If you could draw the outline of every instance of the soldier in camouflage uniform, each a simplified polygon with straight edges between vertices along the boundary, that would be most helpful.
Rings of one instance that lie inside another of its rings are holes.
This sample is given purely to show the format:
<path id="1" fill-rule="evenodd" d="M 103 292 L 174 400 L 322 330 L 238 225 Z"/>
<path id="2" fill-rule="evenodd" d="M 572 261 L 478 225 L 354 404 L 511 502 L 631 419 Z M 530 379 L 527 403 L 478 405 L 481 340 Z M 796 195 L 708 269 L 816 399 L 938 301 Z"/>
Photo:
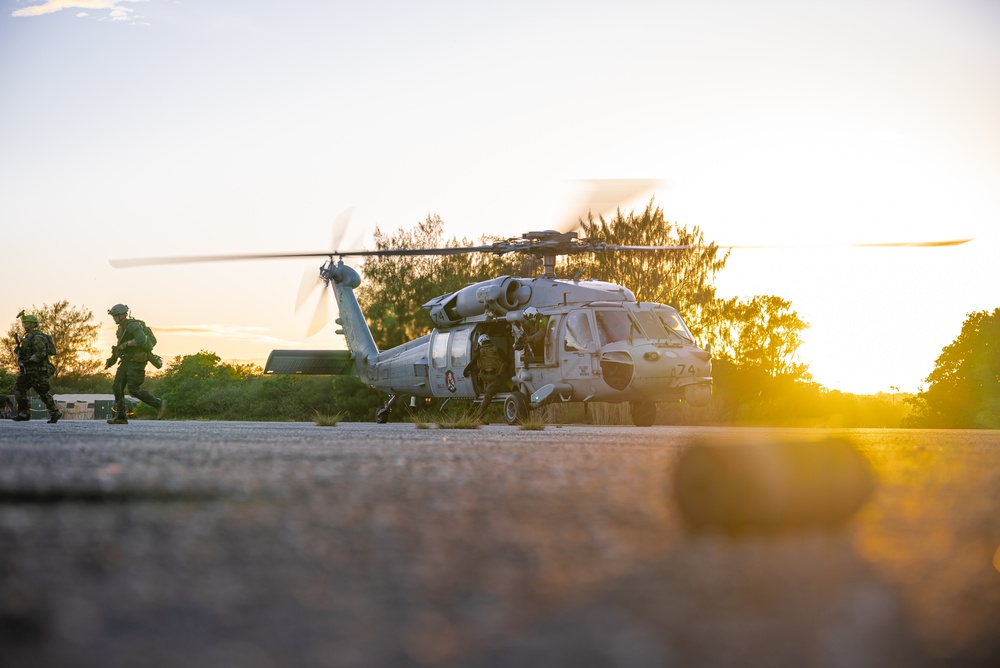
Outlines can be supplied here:
<path id="1" fill-rule="evenodd" d="M 108 311 L 117 325 L 117 343 L 113 348 L 111 357 L 107 360 L 105 368 L 110 368 L 117 360 L 119 364 L 114 380 L 113 389 L 115 400 L 115 416 L 106 421 L 110 424 L 127 424 L 127 407 L 124 399 L 126 386 L 130 395 L 152 406 L 157 408 L 157 419 L 162 419 L 167 403 L 141 387 L 145 379 L 145 365 L 151 358 L 152 343 L 146 334 L 145 327 L 141 321 L 129 317 L 129 308 L 122 304 L 117 304 Z"/>
<path id="2" fill-rule="evenodd" d="M 473 373 L 477 374 L 483 389 L 484 397 L 477 411 L 476 417 L 481 421 L 498 391 L 504 390 L 509 384 L 509 378 L 510 374 L 506 357 L 500 349 L 495 346 L 488 335 L 483 334 L 478 337 L 478 347 L 473 354 L 469 363 L 463 371 L 464 376 L 468 377 Z"/>
<path id="3" fill-rule="evenodd" d="M 49 362 L 49 355 L 55 353 L 49 336 L 38 329 L 39 321 L 35 315 L 27 314 L 22 311 L 19 315 L 25 334 L 21 340 L 18 352 L 19 373 L 15 384 L 16 414 L 14 421 L 30 421 L 30 404 L 28 396 L 29 389 L 34 389 L 49 412 L 49 423 L 54 424 L 63 416 L 57 408 L 50 392 L 49 379 L 56 368 Z"/>

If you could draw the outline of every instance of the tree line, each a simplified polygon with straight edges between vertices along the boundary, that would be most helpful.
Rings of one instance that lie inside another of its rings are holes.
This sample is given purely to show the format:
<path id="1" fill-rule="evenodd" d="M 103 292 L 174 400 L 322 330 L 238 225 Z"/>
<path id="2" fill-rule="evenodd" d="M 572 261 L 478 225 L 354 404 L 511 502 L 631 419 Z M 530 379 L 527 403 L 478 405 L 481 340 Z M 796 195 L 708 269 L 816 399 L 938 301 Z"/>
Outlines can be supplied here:
<path id="1" fill-rule="evenodd" d="M 807 366 L 798 356 L 802 333 L 808 326 L 785 299 L 772 295 L 724 299 L 716 296 L 714 279 L 729 257 L 697 228 L 689 229 L 666 220 L 661 209 L 651 200 L 644 210 L 581 220 L 582 237 L 619 245 L 668 245 L 688 247 L 674 252 L 639 252 L 560 258 L 556 273 L 608 281 L 630 287 L 638 300 L 666 303 L 678 308 L 698 340 L 711 345 L 714 370 L 714 398 L 708 409 L 692 409 L 680 404 L 663 406 L 660 421 L 688 424 L 758 424 L 817 426 L 1000 428 L 1000 309 L 969 314 L 958 338 L 943 349 L 926 380 L 928 388 L 911 397 L 888 394 L 858 396 L 824 388 L 812 381 Z M 162 373 L 150 375 L 149 388 L 169 401 L 171 418 L 261 420 L 308 420 L 318 413 L 338 414 L 349 420 L 369 420 L 386 396 L 349 377 L 265 376 L 259 367 L 225 363 L 213 352 L 203 351 L 170 360 Z M 432 326 L 421 305 L 437 296 L 458 290 L 470 283 L 503 275 L 535 276 L 534 258 L 479 253 L 420 257 L 373 257 L 366 259 L 358 297 L 380 350 L 390 348 L 426 333 Z M 63 302 L 27 310 L 38 314 L 42 329 L 53 336 L 59 352 L 52 390 L 57 393 L 110 393 L 111 377 L 103 368 L 96 346 L 98 327 L 90 310 Z M 470 239 L 446 238 L 440 216 L 430 216 L 413 227 L 387 234 L 375 229 L 377 249 L 472 246 Z M 17 368 L 13 335 L 21 329 L 16 319 L 0 342 L 0 393 L 11 393 Z M 595 413 L 551 406 L 567 421 L 595 420 Z M 484 236 L 480 243 L 487 244 L 497 239 Z"/>

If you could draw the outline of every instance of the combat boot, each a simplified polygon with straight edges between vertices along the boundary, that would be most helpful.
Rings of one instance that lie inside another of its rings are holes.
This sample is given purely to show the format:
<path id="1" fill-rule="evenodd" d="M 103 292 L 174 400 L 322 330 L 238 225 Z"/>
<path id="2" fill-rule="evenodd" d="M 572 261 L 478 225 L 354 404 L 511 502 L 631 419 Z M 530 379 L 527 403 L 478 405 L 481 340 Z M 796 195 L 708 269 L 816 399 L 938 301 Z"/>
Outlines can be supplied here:
<path id="1" fill-rule="evenodd" d="M 125 416 L 127 415 L 124 405 L 117 402 L 113 409 L 113 416 L 107 420 L 107 424 L 128 424 L 128 420 Z"/>
<path id="2" fill-rule="evenodd" d="M 28 415 L 21 414 L 17 414 L 12 420 L 16 422 L 24 421 L 28 421 L 32 418 L 30 418 L 30 414 Z"/>
<path id="3" fill-rule="evenodd" d="M 53 424 L 57 423 L 59 419 L 63 416 L 62 412 L 56 410 L 51 412 L 49 418 L 47 422 L 49 424 Z"/>

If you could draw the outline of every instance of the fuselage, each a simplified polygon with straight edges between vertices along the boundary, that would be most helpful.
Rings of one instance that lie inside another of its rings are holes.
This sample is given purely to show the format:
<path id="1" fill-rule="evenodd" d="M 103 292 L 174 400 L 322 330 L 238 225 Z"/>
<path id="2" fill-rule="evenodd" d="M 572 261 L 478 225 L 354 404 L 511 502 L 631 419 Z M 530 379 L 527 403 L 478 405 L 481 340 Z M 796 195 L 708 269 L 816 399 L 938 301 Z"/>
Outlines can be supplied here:
<path id="1" fill-rule="evenodd" d="M 711 394 L 711 362 L 709 354 L 697 346 L 679 313 L 668 305 L 636 301 L 629 290 L 610 283 L 539 278 L 529 279 L 506 277 L 473 285 L 424 305 L 436 315 L 436 328 L 429 334 L 356 363 L 353 371 L 368 384 L 392 395 L 440 398 L 474 399 L 482 392 L 474 376 L 465 375 L 479 336 L 485 333 L 509 358 L 510 389 L 523 392 L 535 406 L 555 401 L 657 402 L 683 400 L 695 406 L 706 405 Z M 516 335 L 527 306 L 535 307 L 545 324 L 544 344 L 533 356 L 515 348 Z"/>

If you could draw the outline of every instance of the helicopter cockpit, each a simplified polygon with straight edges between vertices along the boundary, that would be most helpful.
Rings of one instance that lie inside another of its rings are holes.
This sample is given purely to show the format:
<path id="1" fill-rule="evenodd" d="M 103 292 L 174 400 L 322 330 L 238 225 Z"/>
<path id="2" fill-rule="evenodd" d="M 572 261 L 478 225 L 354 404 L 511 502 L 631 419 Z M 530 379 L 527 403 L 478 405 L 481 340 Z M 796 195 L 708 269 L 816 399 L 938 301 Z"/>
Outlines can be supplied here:
<path id="1" fill-rule="evenodd" d="M 676 346 L 694 344 L 694 338 L 676 310 L 660 305 L 656 308 L 648 311 L 637 308 L 626 309 L 620 306 L 616 308 L 596 311 L 595 315 L 601 348 L 617 341 L 631 341 L 637 338 L 644 338 L 659 345 Z"/>

